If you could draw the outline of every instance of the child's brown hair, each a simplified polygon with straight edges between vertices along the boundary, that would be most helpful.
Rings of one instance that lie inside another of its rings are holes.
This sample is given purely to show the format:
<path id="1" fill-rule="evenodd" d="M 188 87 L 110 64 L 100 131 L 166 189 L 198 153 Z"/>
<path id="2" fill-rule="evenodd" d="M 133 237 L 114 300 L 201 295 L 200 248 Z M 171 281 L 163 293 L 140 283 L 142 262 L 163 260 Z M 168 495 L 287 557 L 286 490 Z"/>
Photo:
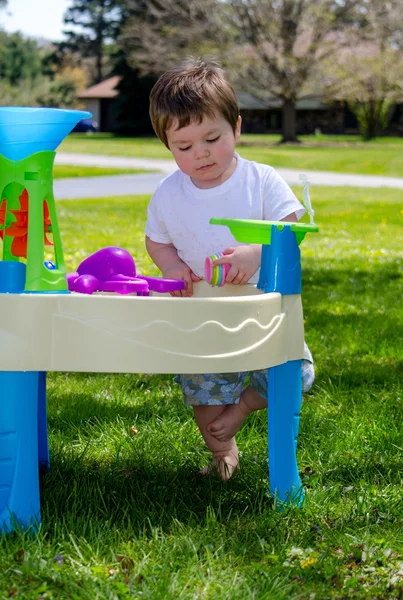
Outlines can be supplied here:
<path id="1" fill-rule="evenodd" d="M 150 94 L 150 117 L 155 133 L 168 148 L 166 132 L 174 120 L 178 120 L 178 129 L 185 127 L 193 121 L 201 122 L 204 116 L 213 118 L 220 114 L 231 126 L 235 133 L 239 115 L 239 110 L 234 91 L 227 79 L 224 72 L 217 63 L 198 59 L 190 58 L 166 72 L 158 79 Z"/>

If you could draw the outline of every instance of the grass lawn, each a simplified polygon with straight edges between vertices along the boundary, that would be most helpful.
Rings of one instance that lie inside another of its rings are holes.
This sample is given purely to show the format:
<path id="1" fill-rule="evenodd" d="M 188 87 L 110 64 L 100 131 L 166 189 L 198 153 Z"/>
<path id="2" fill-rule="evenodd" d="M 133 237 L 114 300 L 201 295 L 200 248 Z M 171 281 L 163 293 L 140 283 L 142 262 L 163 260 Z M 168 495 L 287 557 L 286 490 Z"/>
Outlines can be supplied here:
<path id="1" fill-rule="evenodd" d="M 311 193 L 321 233 L 307 237 L 302 244 L 306 337 L 316 360 L 317 380 L 303 402 L 298 454 L 300 473 L 307 491 L 305 508 L 275 511 L 268 494 L 266 412 L 252 414 L 238 435 L 242 469 L 227 485 L 212 479 L 197 480 L 196 472 L 209 458 L 189 409 L 184 406 L 171 376 L 80 374 L 48 374 L 49 434 L 52 466 L 50 473 L 41 479 L 43 524 L 37 536 L 17 532 L 0 540 L 0 598 L 66 599 L 238 600 L 399 599 L 403 598 L 403 343 L 403 272 L 402 243 L 403 205 L 399 191 L 316 188 Z M 143 249 L 143 229 L 147 196 L 105 200 L 57 202 L 68 268 L 72 271 L 83 257 L 102 246 L 118 244 L 133 252 L 140 272 L 156 273 Z"/>
<path id="2" fill-rule="evenodd" d="M 317 170 L 403 177 L 403 138 L 383 138 L 370 142 L 361 142 L 359 137 L 349 136 L 301 136 L 302 145 L 276 145 L 281 136 L 259 135 L 243 135 L 237 148 L 240 154 L 245 158 L 269 164 L 275 167 L 284 167 L 302 170 Z M 59 151 L 140 157 L 173 159 L 170 153 L 157 138 L 118 138 L 105 134 L 90 136 L 74 134 L 67 137 L 60 147 Z"/>
<path id="3" fill-rule="evenodd" d="M 53 167 L 53 179 L 60 178 L 87 177 L 126 174 L 132 174 L 150 172 L 140 169 L 107 168 L 67 165 L 60 165 L 58 164 Z"/>

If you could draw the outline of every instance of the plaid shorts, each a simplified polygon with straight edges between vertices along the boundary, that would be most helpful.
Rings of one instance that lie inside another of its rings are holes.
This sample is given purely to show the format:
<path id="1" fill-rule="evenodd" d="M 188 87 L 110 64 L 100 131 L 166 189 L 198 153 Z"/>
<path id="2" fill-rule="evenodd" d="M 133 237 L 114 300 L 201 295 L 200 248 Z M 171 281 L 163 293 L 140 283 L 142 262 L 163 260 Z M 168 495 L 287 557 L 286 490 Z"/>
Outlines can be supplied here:
<path id="1" fill-rule="evenodd" d="M 207 405 L 217 405 L 238 404 L 240 400 L 240 396 L 245 384 L 247 376 L 250 375 L 249 385 L 263 397 L 267 399 L 268 381 L 268 369 L 249 372 L 233 373 L 215 373 L 211 374 L 179 375 L 175 376 L 175 381 L 181 385 L 185 404 L 190 406 Z M 302 362 L 302 391 L 307 392 L 312 386 L 315 378 L 314 367 L 312 356 L 307 346 L 305 344 L 305 358 Z"/>

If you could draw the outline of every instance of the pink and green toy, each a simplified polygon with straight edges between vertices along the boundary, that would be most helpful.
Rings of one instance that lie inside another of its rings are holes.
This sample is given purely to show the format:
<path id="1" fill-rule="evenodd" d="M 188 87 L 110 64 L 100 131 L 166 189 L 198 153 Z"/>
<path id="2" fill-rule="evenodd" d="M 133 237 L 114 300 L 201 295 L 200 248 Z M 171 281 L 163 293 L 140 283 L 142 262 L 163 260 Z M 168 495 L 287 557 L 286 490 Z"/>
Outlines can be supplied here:
<path id="1" fill-rule="evenodd" d="M 221 287 L 225 285 L 227 275 L 232 265 L 226 263 L 213 266 L 213 262 L 218 259 L 225 255 L 221 252 L 220 252 L 205 258 L 204 270 L 205 280 L 213 286 L 217 286 Z"/>

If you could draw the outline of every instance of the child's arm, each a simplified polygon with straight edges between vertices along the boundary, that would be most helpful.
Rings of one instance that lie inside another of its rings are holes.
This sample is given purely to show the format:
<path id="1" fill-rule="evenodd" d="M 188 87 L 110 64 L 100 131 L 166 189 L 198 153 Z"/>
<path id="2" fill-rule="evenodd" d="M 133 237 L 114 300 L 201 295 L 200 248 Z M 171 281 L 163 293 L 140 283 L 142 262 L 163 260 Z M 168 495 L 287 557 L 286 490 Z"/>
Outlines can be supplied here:
<path id="1" fill-rule="evenodd" d="M 169 279 L 177 279 L 185 281 L 185 292 L 177 291 L 171 293 L 172 296 L 193 296 L 193 282 L 201 280 L 191 271 L 190 267 L 179 258 L 176 248 L 171 244 L 164 244 L 153 241 L 146 235 L 146 248 L 151 258 L 162 273 L 164 278 Z"/>
<path id="2" fill-rule="evenodd" d="M 261 245 L 255 244 L 249 244 L 251 245 L 239 246 L 227 249 L 223 252 L 224 256 L 214 261 L 213 266 L 225 263 L 230 264 L 231 268 L 227 274 L 225 280 L 228 283 L 243 285 L 248 283 L 250 279 L 256 272 L 260 266 L 261 260 Z M 287 222 L 297 222 L 298 220 L 294 212 L 280 220 Z"/>
<path id="3" fill-rule="evenodd" d="M 298 222 L 298 219 L 295 213 L 291 213 L 291 214 L 282 219 L 281 220 L 281 221 L 288 222 Z"/>

